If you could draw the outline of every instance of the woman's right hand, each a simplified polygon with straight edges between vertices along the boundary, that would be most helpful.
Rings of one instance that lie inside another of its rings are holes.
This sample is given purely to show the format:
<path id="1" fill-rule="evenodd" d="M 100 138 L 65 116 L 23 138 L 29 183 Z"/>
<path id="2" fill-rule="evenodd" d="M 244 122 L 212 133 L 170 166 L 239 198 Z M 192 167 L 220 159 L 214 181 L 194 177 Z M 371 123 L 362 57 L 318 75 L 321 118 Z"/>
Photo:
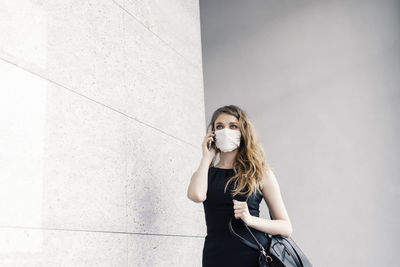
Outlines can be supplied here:
<path id="1" fill-rule="evenodd" d="M 215 144 L 214 140 L 213 143 L 214 145 L 209 148 L 211 149 L 208 149 L 208 145 L 209 141 L 213 140 L 213 138 L 215 135 L 215 134 L 212 130 L 205 135 L 202 145 L 203 158 L 206 158 L 211 163 L 216 154 Z"/>

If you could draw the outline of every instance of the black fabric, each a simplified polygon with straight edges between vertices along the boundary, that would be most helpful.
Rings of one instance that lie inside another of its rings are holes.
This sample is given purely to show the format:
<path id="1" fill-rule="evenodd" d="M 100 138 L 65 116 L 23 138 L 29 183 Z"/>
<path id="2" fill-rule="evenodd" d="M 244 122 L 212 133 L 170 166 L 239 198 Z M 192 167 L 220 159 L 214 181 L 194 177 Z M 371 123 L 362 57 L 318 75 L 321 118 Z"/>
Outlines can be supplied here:
<path id="1" fill-rule="evenodd" d="M 236 232 L 245 238 L 251 240 L 250 234 L 245 227 L 240 219 L 234 218 L 233 202 L 231 192 L 233 189 L 233 183 L 229 184 L 224 194 L 224 187 L 228 179 L 234 175 L 234 170 L 211 167 L 208 172 L 208 186 L 207 197 L 203 204 L 207 229 L 207 235 L 204 242 L 202 261 L 202 267 L 258 267 L 258 259 L 260 251 L 247 246 L 238 240 L 230 233 L 228 225 L 229 219 L 233 217 L 232 221 L 232 225 Z M 262 194 L 258 192 L 250 196 L 247 200 L 247 204 L 251 215 L 259 217 L 259 204 L 263 198 Z M 249 226 L 253 233 L 264 247 L 267 243 L 269 238 L 266 234 Z M 239 201 L 246 201 L 246 197 L 238 195 L 233 198 Z"/>

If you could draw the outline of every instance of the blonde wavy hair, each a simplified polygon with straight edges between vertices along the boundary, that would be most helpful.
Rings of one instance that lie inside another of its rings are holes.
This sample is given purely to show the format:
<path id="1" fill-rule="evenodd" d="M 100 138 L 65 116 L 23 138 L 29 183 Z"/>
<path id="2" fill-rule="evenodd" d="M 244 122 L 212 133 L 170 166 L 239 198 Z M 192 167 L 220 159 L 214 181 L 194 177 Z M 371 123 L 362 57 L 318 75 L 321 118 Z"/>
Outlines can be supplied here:
<path id="1" fill-rule="evenodd" d="M 223 113 L 235 116 L 239 122 L 239 128 L 241 132 L 241 136 L 240 145 L 233 166 L 235 175 L 233 176 L 226 182 L 224 191 L 225 193 L 229 183 L 234 182 L 234 189 L 232 192 L 232 196 L 243 195 L 247 198 L 256 191 L 261 193 L 261 188 L 260 183 L 262 179 L 268 172 L 271 167 L 267 162 L 262 144 L 259 139 L 258 134 L 253 123 L 249 117 L 247 112 L 235 105 L 226 105 L 215 110 L 213 114 L 210 122 L 207 127 L 207 133 L 210 129 L 215 130 L 215 122 L 219 115 Z M 209 167 L 214 166 L 215 158 L 214 158 Z M 218 153 L 222 152 L 216 147 L 215 148 Z"/>

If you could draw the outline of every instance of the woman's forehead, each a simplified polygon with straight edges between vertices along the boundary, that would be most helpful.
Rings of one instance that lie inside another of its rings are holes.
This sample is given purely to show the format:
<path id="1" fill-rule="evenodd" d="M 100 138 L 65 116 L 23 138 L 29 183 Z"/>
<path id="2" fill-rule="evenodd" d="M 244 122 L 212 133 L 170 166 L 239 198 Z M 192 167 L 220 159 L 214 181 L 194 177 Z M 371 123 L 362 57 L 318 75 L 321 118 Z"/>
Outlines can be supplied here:
<path id="1" fill-rule="evenodd" d="M 238 121 L 236 117 L 232 115 L 228 114 L 220 114 L 215 121 L 216 124 L 221 123 L 219 124 L 232 123 L 237 123 Z"/>

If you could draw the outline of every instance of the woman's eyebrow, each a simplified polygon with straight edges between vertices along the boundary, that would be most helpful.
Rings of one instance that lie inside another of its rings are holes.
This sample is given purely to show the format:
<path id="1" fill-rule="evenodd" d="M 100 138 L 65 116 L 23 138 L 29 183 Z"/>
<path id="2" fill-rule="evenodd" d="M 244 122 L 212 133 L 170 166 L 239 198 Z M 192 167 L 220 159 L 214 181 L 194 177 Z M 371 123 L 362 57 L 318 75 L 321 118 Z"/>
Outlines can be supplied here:
<path id="1" fill-rule="evenodd" d="M 237 122 L 229 122 L 229 124 L 237 124 Z M 224 124 L 222 122 L 218 122 L 215 124 Z"/>

